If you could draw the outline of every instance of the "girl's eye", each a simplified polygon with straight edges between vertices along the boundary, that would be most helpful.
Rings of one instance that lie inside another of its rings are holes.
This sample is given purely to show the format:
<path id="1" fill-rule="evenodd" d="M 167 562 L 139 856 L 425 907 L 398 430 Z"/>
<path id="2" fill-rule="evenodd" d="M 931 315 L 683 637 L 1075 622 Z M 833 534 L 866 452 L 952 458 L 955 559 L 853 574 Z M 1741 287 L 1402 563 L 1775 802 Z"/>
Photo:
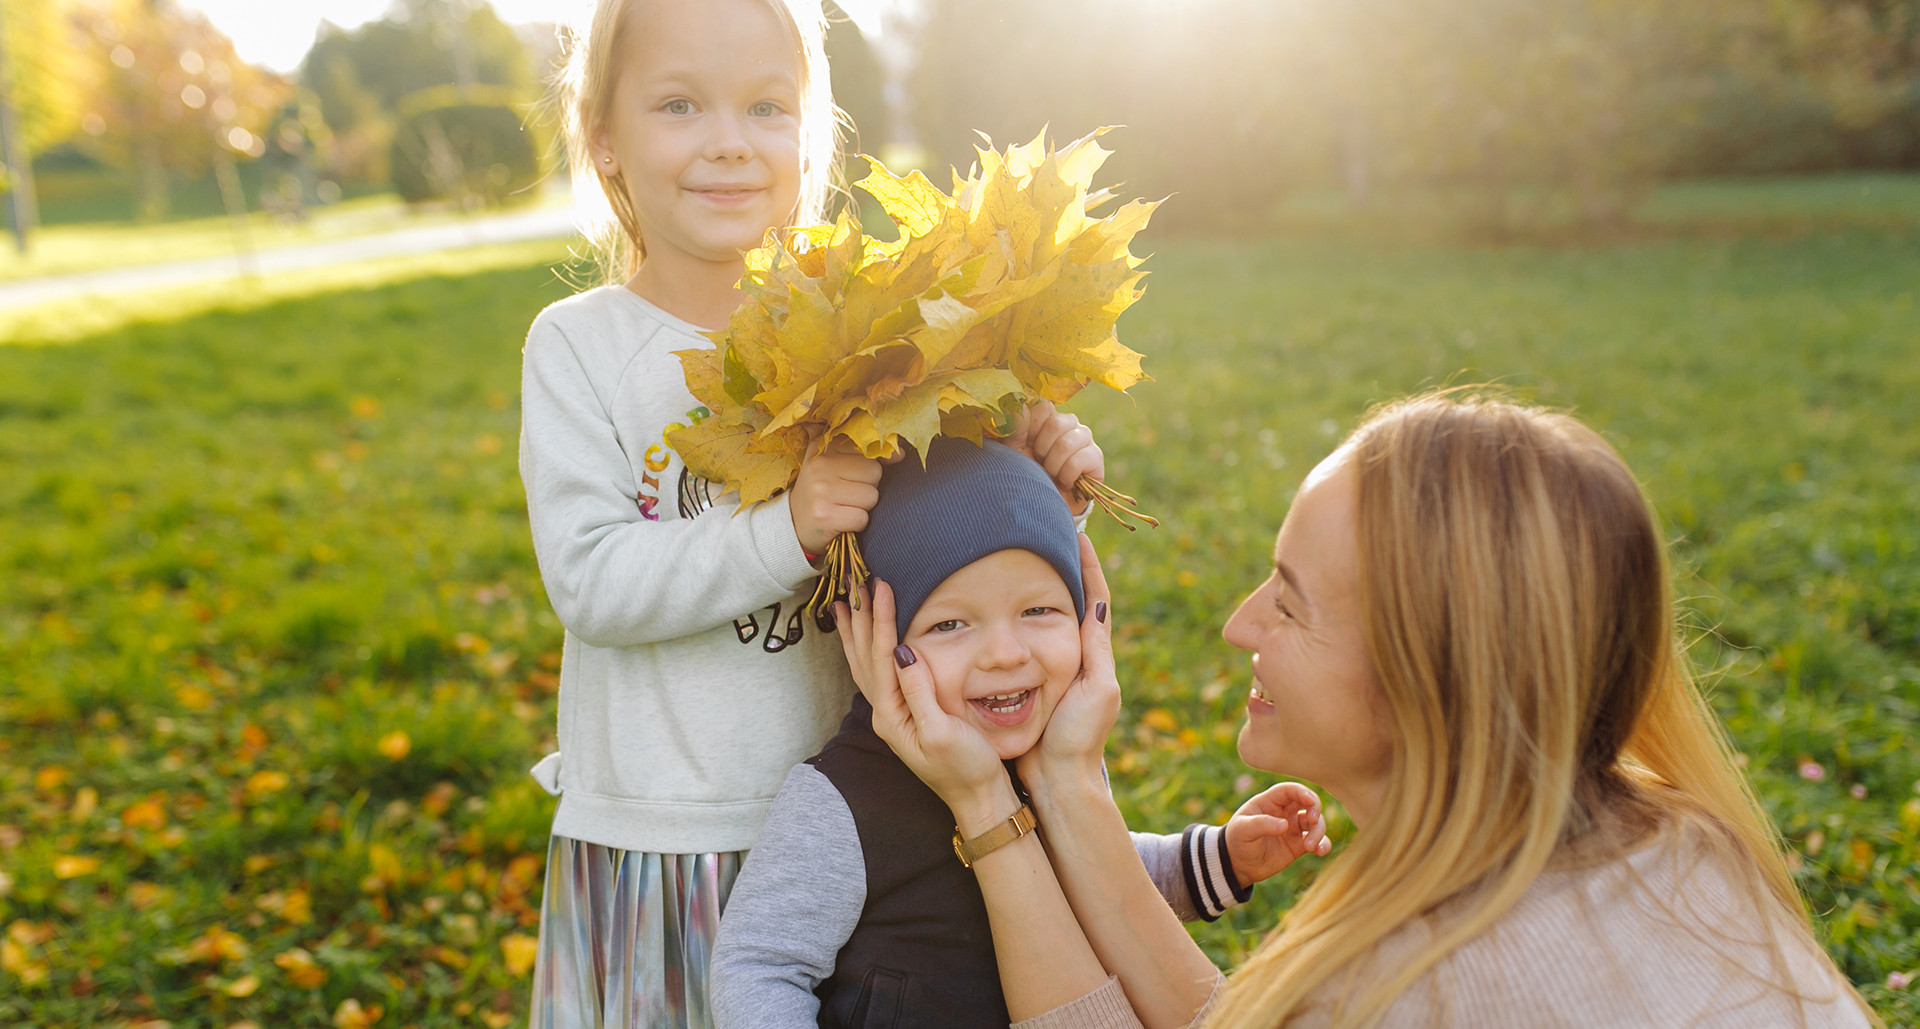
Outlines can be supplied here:
<path id="1" fill-rule="evenodd" d="M 1024 616 L 1038 616 L 1048 614 L 1056 610 L 1050 607 L 1040 606 L 1026 609 L 1023 613 Z"/>
<path id="2" fill-rule="evenodd" d="M 666 112 L 673 115 L 685 115 L 692 113 L 693 107 L 690 101 L 683 99 L 675 99 L 667 102 L 663 107 Z"/>
<path id="3" fill-rule="evenodd" d="M 956 631 L 960 625 L 959 619 L 951 619 L 936 623 L 930 627 L 930 631 L 942 633 Z"/>
<path id="4" fill-rule="evenodd" d="M 762 101 L 752 106 L 748 111 L 751 116 L 764 118 L 777 116 L 782 113 L 780 106 L 770 101 Z"/>

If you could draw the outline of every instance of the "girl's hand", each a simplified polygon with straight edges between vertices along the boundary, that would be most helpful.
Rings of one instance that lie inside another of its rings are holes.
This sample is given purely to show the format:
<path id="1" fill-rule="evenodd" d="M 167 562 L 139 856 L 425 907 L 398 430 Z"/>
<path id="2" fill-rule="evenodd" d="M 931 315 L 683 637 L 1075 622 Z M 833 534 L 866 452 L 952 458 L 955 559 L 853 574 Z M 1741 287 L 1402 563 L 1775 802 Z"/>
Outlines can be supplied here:
<path id="1" fill-rule="evenodd" d="M 1058 411 L 1050 401 L 1040 400 L 1029 406 L 1015 422 L 1012 433 L 1002 441 L 1031 457 L 1044 468 L 1076 516 L 1087 510 L 1090 500 L 1078 492 L 1075 487 L 1082 475 L 1104 480 L 1104 457 L 1089 428 L 1080 423 L 1076 416 Z"/>
<path id="2" fill-rule="evenodd" d="M 1225 828 L 1226 846 L 1242 890 L 1279 873 L 1299 857 L 1309 854 L 1325 857 L 1332 846 L 1326 836 L 1326 825 L 1318 795 L 1301 783 L 1285 782 L 1271 787 L 1246 801 L 1228 821 Z"/>
<path id="3" fill-rule="evenodd" d="M 824 446 L 817 438 L 804 456 L 789 498 L 790 516 L 801 547 L 808 555 L 824 555 L 828 543 L 841 532 L 858 532 L 865 529 L 870 511 L 877 501 L 882 462 L 864 457 L 842 440 Z"/>
<path id="4" fill-rule="evenodd" d="M 1030 789 L 1044 789 L 1049 780 L 1064 781 L 1076 777 L 1085 783 L 1102 784 L 1104 779 L 1102 762 L 1106 740 L 1117 718 L 1121 697 L 1114 668 L 1111 634 L 1110 592 L 1092 542 L 1083 532 L 1079 538 L 1086 615 L 1082 623 L 1082 667 L 1079 675 L 1062 695 L 1038 744 L 1016 762 L 1021 778 Z"/>
<path id="5" fill-rule="evenodd" d="M 909 647 L 897 643 L 894 600 L 889 586 L 876 580 L 875 596 L 852 611 L 845 602 L 835 604 L 834 613 L 847 659 L 858 687 L 874 708 L 873 728 L 903 762 L 950 807 L 964 836 L 978 835 L 1014 814 L 1020 803 L 995 749 L 977 729 L 939 707 L 931 674 Z"/>

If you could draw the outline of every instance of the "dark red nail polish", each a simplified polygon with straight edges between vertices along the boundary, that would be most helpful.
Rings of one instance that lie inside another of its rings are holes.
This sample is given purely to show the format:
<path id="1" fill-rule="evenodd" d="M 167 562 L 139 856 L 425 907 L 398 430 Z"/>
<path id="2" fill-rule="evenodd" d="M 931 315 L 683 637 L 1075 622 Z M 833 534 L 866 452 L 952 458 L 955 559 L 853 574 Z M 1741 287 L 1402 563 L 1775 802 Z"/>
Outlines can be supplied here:
<path id="1" fill-rule="evenodd" d="M 1096 620 L 1104 625 L 1107 619 L 1108 607 L 1106 601 L 1100 601 L 1096 603 L 1094 612 Z"/>
<path id="2" fill-rule="evenodd" d="M 917 659 L 913 651 L 907 646 L 903 644 L 897 646 L 894 650 L 894 658 L 898 667 L 903 669 L 914 664 Z"/>

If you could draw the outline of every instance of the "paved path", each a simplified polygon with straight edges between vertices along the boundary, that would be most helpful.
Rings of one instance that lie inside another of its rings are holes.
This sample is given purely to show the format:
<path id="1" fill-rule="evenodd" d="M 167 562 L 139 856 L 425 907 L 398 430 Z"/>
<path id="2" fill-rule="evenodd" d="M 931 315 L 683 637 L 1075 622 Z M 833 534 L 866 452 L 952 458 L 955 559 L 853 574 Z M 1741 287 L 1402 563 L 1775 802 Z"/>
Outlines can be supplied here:
<path id="1" fill-rule="evenodd" d="M 570 206 L 556 206 L 521 212 L 476 217 L 455 222 L 345 239 L 259 250 L 246 257 L 234 254 L 216 257 L 51 276 L 0 283 L 0 309 L 23 307 L 51 301 L 120 293 L 124 291 L 172 287 L 238 278 L 250 274 L 267 275 L 369 259 L 441 251 L 473 246 L 565 237 L 576 231 Z"/>

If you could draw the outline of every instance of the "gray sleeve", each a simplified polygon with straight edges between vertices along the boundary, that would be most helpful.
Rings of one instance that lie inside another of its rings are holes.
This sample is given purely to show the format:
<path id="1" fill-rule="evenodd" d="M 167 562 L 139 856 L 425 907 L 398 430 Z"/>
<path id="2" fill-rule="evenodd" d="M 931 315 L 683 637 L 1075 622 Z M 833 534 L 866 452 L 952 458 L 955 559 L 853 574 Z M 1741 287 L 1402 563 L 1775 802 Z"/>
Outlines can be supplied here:
<path id="1" fill-rule="evenodd" d="M 858 922 L 865 900 L 864 861 L 855 824 L 844 798 L 816 768 L 802 763 L 791 770 L 729 895 L 712 954 L 710 991 L 714 1023 L 718 1028 L 813 1029 L 817 1024 L 818 1001 L 812 991 L 835 967 L 837 956 Z"/>
<path id="2" fill-rule="evenodd" d="M 1226 909 L 1248 900 L 1252 891 L 1239 888 L 1226 847 L 1223 827 L 1194 824 L 1179 834 L 1130 833 L 1144 866 L 1161 894 L 1183 922 L 1216 920 Z"/>
<path id="3" fill-rule="evenodd" d="M 548 598 L 564 626 L 580 640 L 600 648 L 671 640 L 717 627 L 742 614 L 786 598 L 818 573 L 806 561 L 794 531 L 786 493 L 742 511 L 728 498 L 695 517 L 653 520 L 637 502 L 639 486 L 601 390 L 618 382 L 618 367 L 595 363 L 597 351 L 582 351 L 555 319 L 543 313 L 528 333 L 523 368 L 520 466 L 536 557 Z"/>

